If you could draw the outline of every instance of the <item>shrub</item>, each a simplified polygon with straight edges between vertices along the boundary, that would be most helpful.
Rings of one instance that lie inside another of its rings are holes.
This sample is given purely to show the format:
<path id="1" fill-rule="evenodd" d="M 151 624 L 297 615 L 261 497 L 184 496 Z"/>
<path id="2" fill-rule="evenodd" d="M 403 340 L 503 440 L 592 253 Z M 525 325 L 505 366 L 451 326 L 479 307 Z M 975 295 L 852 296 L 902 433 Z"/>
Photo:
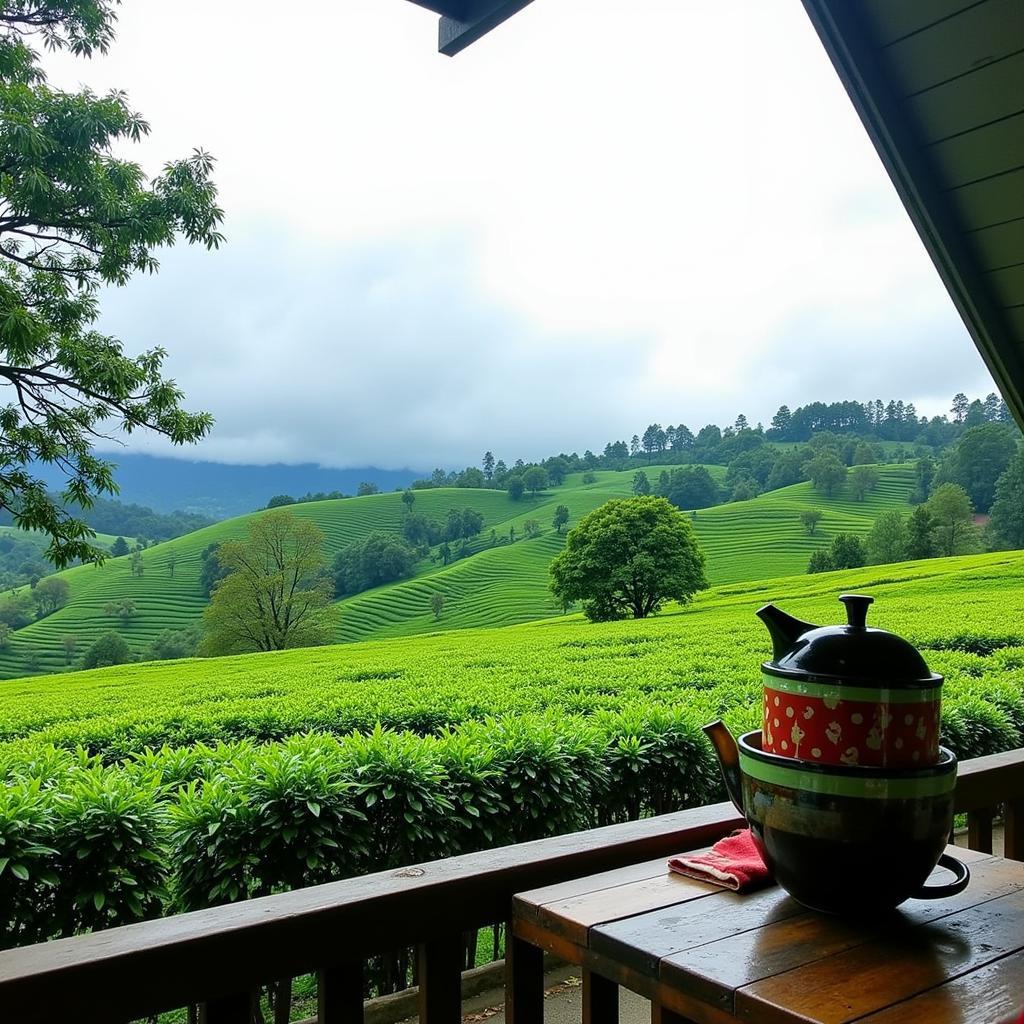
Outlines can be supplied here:
<path id="1" fill-rule="evenodd" d="M 85 669 L 110 666 L 127 663 L 131 660 L 131 654 L 127 642 L 117 632 L 109 631 L 98 638 L 90 647 L 83 656 L 82 665 Z"/>

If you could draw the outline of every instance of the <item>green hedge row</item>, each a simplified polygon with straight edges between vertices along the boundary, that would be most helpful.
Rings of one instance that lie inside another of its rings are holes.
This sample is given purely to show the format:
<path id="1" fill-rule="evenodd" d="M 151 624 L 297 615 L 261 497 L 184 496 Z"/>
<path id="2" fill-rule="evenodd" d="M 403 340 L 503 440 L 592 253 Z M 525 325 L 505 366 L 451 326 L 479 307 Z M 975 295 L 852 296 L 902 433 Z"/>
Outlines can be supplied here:
<path id="1" fill-rule="evenodd" d="M 488 717 L 508 718 L 554 711 L 573 716 L 588 716 L 654 704 L 667 708 L 685 705 L 696 715 L 712 718 L 734 708 L 757 705 L 761 685 L 745 663 L 744 681 L 735 681 L 736 668 L 722 655 L 702 654 L 700 669 L 684 662 L 693 655 L 683 646 L 640 642 L 643 637 L 629 636 L 565 647 L 580 662 L 581 672 L 559 678 L 559 666 L 534 665 L 527 674 L 509 669 L 490 679 L 440 677 L 428 685 L 382 675 L 367 679 L 346 677 L 335 694 L 322 692 L 323 681 L 309 678 L 307 688 L 283 693 L 253 685 L 226 684 L 218 693 L 215 682 L 183 696 L 170 676 L 158 689 L 160 699 L 126 708 L 122 685 L 81 698 L 76 689 L 20 699 L 34 710 L 18 709 L 20 694 L 10 693 L 6 717 L 0 712 L 0 756 L 20 738 L 44 741 L 70 749 L 81 747 L 113 764 L 149 748 L 238 741 L 275 742 L 306 730 L 342 735 L 377 727 L 428 735 Z M 1019 732 L 1024 724 L 1024 646 L 1003 647 L 983 655 L 957 647 L 925 650 L 929 666 L 945 675 L 944 714 L 951 716 L 951 744 L 973 753 L 979 748 L 963 731 L 982 703 L 996 709 L 998 722 L 981 710 L 982 726 Z"/>
<path id="2" fill-rule="evenodd" d="M 341 737 L 312 733 L 261 746 L 251 741 L 144 751 L 114 765 L 92 755 L 30 741 L 7 745 L 0 767 L 6 785 L 0 796 L 0 947 L 28 943 L 444 856 L 547 836 L 704 803 L 721 796 L 717 765 L 691 711 L 654 709 L 580 718 L 539 716 L 472 722 L 430 737 L 381 729 Z"/>
<path id="3" fill-rule="evenodd" d="M 468 722 L 430 736 L 381 729 L 341 736 L 311 732 L 266 745 L 251 741 L 146 749 L 111 764 L 93 753 L 26 738 L 0 747 L 0 948 L 27 943 L 407 864 L 656 814 L 723 798 L 717 765 L 700 729 L 708 709 L 668 708 L 654 702 L 625 711 L 567 715 L 554 712 Z M 1024 707 L 1018 682 L 1010 678 L 1002 688 L 989 681 L 984 698 L 964 692 L 943 716 L 943 738 L 963 759 L 1024 745 Z M 735 731 L 756 727 L 760 704 L 722 711 Z"/>

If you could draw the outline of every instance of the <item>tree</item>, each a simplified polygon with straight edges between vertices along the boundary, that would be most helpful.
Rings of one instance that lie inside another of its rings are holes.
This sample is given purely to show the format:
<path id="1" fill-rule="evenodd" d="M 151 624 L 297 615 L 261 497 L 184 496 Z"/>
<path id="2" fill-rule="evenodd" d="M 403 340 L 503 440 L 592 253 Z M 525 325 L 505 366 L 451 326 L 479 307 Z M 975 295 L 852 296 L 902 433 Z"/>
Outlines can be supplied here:
<path id="1" fill-rule="evenodd" d="M 873 564 L 884 564 L 902 561 L 907 558 L 910 537 L 905 516 L 900 511 L 893 509 L 881 513 L 876 519 L 866 538 L 868 561 Z"/>
<path id="2" fill-rule="evenodd" d="M 144 565 L 141 550 L 137 550 L 132 553 L 130 560 L 130 571 L 133 576 L 142 577 L 144 574 Z"/>
<path id="3" fill-rule="evenodd" d="M 507 490 L 509 497 L 513 500 L 517 501 L 521 499 L 525 489 L 525 485 L 522 476 L 516 475 L 509 477 L 507 483 Z"/>
<path id="4" fill-rule="evenodd" d="M 376 483 L 370 482 L 362 482 L 358 485 L 357 492 L 357 496 L 363 496 L 374 495 L 380 493 L 379 487 Z"/>
<path id="5" fill-rule="evenodd" d="M 940 484 L 926 504 L 934 524 L 935 538 L 939 554 L 949 556 L 970 551 L 975 547 L 975 532 L 972 521 L 973 510 L 969 496 L 961 486 L 953 483 Z"/>
<path id="6" fill-rule="evenodd" d="M 976 509 L 982 512 L 988 512 L 994 499 L 996 482 L 1010 463 L 1017 446 L 1016 431 L 1010 425 L 999 423 L 986 423 L 966 430 L 943 461 L 936 476 L 936 483 L 955 483 L 964 488 Z"/>
<path id="7" fill-rule="evenodd" d="M 878 485 L 879 475 L 877 469 L 870 465 L 860 464 L 854 466 L 849 475 L 851 487 L 856 500 L 864 502 L 868 493 Z"/>
<path id="8" fill-rule="evenodd" d="M 528 539 L 532 539 L 540 535 L 541 531 L 539 521 L 535 519 L 526 519 L 523 524 L 523 530 L 524 536 Z"/>
<path id="9" fill-rule="evenodd" d="M 996 483 L 994 500 L 991 509 L 990 528 L 997 542 L 1010 548 L 1024 548 L 1024 445 L 1021 445 L 1007 468 Z"/>
<path id="10" fill-rule="evenodd" d="M 814 574 L 833 571 L 835 567 L 832 561 L 828 545 L 814 550 L 811 555 L 808 563 L 807 574 Z"/>
<path id="11" fill-rule="evenodd" d="M 443 565 L 446 566 L 452 561 L 452 552 L 450 546 L 447 541 L 446 541 L 439 546 L 439 553 L 442 557 Z"/>
<path id="12" fill-rule="evenodd" d="M 62 646 L 64 657 L 64 664 L 69 665 L 73 664 L 77 650 L 77 638 L 73 635 L 66 635 L 62 637 Z"/>
<path id="13" fill-rule="evenodd" d="M 50 576 L 40 581 L 32 592 L 32 599 L 37 609 L 37 615 L 41 618 L 52 613 L 65 606 L 70 598 L 70 586 L 65 578 L 58 576 Z"/>
<path id="14" fill-rule="evenodd" d="M 0 650 L 6 651 L 9 650 L 12 631 L 11 627 L 5 622 L 0 622 Z"/>
<path id="15" fill-rule="evenodd" d="M 641 470 L 634 474 L 632 485 L 632 491 L 634 495 L 649 495 L 651 492 L 651 486 L 646 473 Z"/>
<path id="16" fill-rule="evenodd" d="M 200 587 L 202 592 L 208 599 L 211 595 L 216 584 L 228 574 L 230 570 L 220 563 L 218 556 L 220 542 L 215 542 L 208 545 L 201 553 Z"/>
<path id="17" fill-rule="evenodd" d="M 629 452 L 630 457 L 634 457 L 638 455 L 641 449 L 641 441 L 638 435 L 634 434 L 630 441 Z"/>
<path id="18" fill-rule="evenodd" d="M 955 423 L 960 424 L 963 422 L 969 407 L 969 403 L 966 397 L 963 393 L 957 393 L 953 399 L 951 409 Z"/>
<path id="19" fill-rule="evenodd" d="M 526 470 L 523 476 L 523 484 L 534 496 L 545 489 L 548 485 L 548 475 L 545 469 L 539 466 L 533 466 Z"/>
<path id="20" fill-rule="evenodd" d="M 488 451 L 484 453 L 482 462 L 483 470 L 486 479 L 489 483 L 493 479 L 495 467 L 495 458 L 492 452 Z"/>
<path id="21" fill-rule="evenodd" d="M 316 645 L 327 642 L 331 633 L 331 617 L 328 603 L 334 587 L 325 570 L 322 532 L 310 519 L 298 519 L 286 510 L 273 510 L 250 521 L 246 539 L 221 542 L 216 558 L 230 573 L 219 582 L 204 613 L 205 636 L 202 647 L 205 654 L 221 654 L 251 651 L 267 651 Z"/>
<path id="22" fill-rule="evenodd" d="M 111 547 L 111 555 L 115 557 L 120 557 L 129 553 L 129 547 L 124 537 L 118 535 Z"/>
<path id="23" fill-rule="evenodd" d="M 201 640 L 199 630 L 195 627 L 182 630 L 164 630 L 151 642 L 143 653 L 142 660 L 147 661 L 160 661 L 181 659 L 195 656 Z"/>
<path id="24" fill-rule="evenodd" d="M 173 578 L 175 575 L 175 571 L 178 558 L 177 553 L 172 547 L 168 552 L 166 562 L 169 576 Z"/>
<path id="25" fill-rule="evenodd" d="M 648 462 L 650 462 L 650 458 L 653 453 L 663 451 L 666 445 L 666 434 L 660 424 L 655 423 L 648 426 L 645 430 L 641 442 L 643 450 L 648 456 Z"/>
<path id="26" fill-rule="evenodd" d="M 922 504 L 927 500 L 935 473 L 934 461 L 927 457 L 922 457 L 915 462 L 915 486 L 909 500 L 914 504 Z"/>
<path id="27" fill-rule="evenodd" d="M 810 557 L 807 572 L 812 574 L 859 567 L 865 565 L 867 561 L 866 551 L 859 537 L 849 534 L 837 534 L 829 546 L 815 550 Z"/>
<path id="28" fill-rule="evenodd" d="M 594 622 L 626 617 L 643 618 L 657 611 L 666 599 L 687 603 L 694 593 L 708 586 L 704 571 L 705 559 L 688 520 L 664 498 L 641 496 L 612 500 L 584 517 L 568 536 L 565 549 L 551 564 L 551 588 L 555 598 L 564 604 L 582 599 L 586 616 Z"/>
<path id="29" fill-rule="evenodd" d="M 439 591 L 435 591 L 431 594 L 430 601 L 430 606 L 434 616 L 435 620 L 439 620 L 445 604 L 445 599 L 443 594 Z"/>
<path id="30" fill-rule="evenodd" d="M 815 489 L 821 491 L 827 496 L 831 496 L 844 480 L 848 471 L 834 453 L 828 450 L 822 450 L 809 461 L 804 468 Z"/>
<path id="31" fill-rule="evenodd" d="M 937 550 L 935 540 L 935 523 L 926 504 L 921 504 L 914 509 L 907 524 L 908 538 L 906 553 L 906 558 L 910 560 L 917 560 L 935 557 Z"/>
<path id="32" fill-rule="evenodd" d="M 823 513 L 819 509 L 811 508 L 801 512 L 799 517 L 800 521 L 808 536 L 813 536 L 819 523 L 823 517 Z"/>
<path id="33" fill-rule="evenodd" d="M 357 593 L 410 575 L 418 559 L 416 550 L 400 536 L 389 532 L 375 531 L 357 541 L 351 543 L 336 554 L 332 567 L 335 593 L 339 595 Z"/>
<path id="34" fill-rule="evenodd" d="M 667 490 L 664 496 L 676 507 L 682 509 L 695 509 L 709 507 L 718 503 L 720 499 L 720 490 L 707 469 L 703 466 L 686 466 L 672 470 Z"/>
<path id="35" fill-rule="evenodd" d="M 407 488 L 403 491 L 401 500 L 405 508 L 407 514 L 411 513 L 416 499 L 415 494 L 411 489 Z"/>
<path id="36" fill-rule="evenodd" d="M 271 497 L 267 503 L 266 508 L 271 509 L 296 504 L 296 500 L 293 496 L 285 494 L 280 494 Z"/>
<path id="37" fill-rule="evenodd" d="M 155 251 L 180 237 L 215 248 L 221 240 L 211 158 L 202 151 L 168 165 L 148 182 L 138 165 L 114 156 L 150 130 L 121 93 L 66 92 L 49 86 L 37 53 L 30 49 L 36 35 L 50 49 L 65 48 L 83 57 L 107 50 L 113 39 L 114 5 L 106 0 L 42 0 L 4 5 L 0 10 L 0 103 L 4 127 L 0 137 L 0 283 L 0 377 L 15 397 L 0 409 L 0 507 L 9 510 L 20 527 L 42 531 L 49 539 L 48 558 L 57 566 L 103 558 L 92 542 L 94 534 L 71 508 L 86 509 L 97 495 L 116 491 L 111 464 L 93 454 L 94 440 L 118 430 L 150 429 L 182 445 L 206 435 L 213 421 L 207 413 L 187 413 L 181 406 L 182 392 L 161 374 L 166 352 L 156 348 L 137 357 L 126 355 L 119 340 L 94 329 L 103 287 L 126 282 L 135 272 L 156 270 Z M 50 494 L 35 467 L 50 464 L 64 476 L 67 501 Z"/>
<path id="38" fill-rule="evenodd" d="M 555 456 L 545 461 L 544 466 L 552 486 L 559 486 L 564 482 L 565 478 L 569 471 L 569 464 L 566 459 L 560 456 Z"/>
<path id="39" fill-rule="evenodd" d="M 136 614 L 136 607 L 135 602 L 131 599 L 121 599 L 121 600 L 107 602 L 103 609 L 106 616 L 117 616 L 121 618 L 122 622 L 126 623 Z"/>
<path id="40" fill-rule="evenodd" d="M 552 524 L 557 533 L 561 534 L 565 525 L 569 522 L 570 514 L 568 507 L 563 504 L 557 506 L 553 517 Z"/>
<path id="41" fill-rule="evenodd" d="M 82 667 L 86 669 L 111 666 L 126 663 L 131 660 L 131 654 L 127 642 L 117 632 L 109 631 L 98 638 L 88 649 L 82 657 Z"/>

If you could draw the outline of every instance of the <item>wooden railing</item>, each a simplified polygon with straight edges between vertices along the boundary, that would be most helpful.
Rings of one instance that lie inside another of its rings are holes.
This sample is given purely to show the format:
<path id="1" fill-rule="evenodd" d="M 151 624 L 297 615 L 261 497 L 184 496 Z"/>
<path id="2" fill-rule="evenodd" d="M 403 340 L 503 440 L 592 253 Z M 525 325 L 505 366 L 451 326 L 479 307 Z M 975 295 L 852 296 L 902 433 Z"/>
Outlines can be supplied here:
<path id="1" fill-rule="evenodd" d="M 0 1020 L 28 1024 L 74 1021 L 78 1024 L 115 1024 L 194 1004 L 203 1024 L 251 1024 L 254 995 L 262 984 L 315 972 L 318 976 L 319 1024 L 355 1024 L 363 1019 L 363 960 L 399 946 L 417 946 L 420 1024 L 453 1024 L 461 1020 L 462 933 L 505 919 L 514 893 L 706 845 L 743 824 L 731 804 L 717 804 L 624 824 L 351 879 L 226 906 L 0 953 Z M 957 812 L 967 812 L 971 847 L 991 853 L 992 816 L 1002 809 L 1005 856 L 1024 860 L 1024 749 L 962 763 L 958 782 Z M 518 979 L 541 971 L 540 952 L 509 943 L 507 999 L 514 1005 Z"/>

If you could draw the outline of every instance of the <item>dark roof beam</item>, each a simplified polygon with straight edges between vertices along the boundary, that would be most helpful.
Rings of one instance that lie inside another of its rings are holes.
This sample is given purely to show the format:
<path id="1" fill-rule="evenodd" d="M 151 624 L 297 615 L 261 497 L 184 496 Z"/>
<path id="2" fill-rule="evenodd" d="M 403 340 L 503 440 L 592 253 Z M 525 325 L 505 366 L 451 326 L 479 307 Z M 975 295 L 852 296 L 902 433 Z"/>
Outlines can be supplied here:
<path id="1" fill-rule="evenodd" d="M 533 0 L 463 0 L 462 3 L 437 3 L 436 7 L 450 7 L 461 8 L 461 12 L 441 17 L 439 28 L 439 52 L 449 56 L 455 55 L 525 7 Z M 427 3 L 423 6 L 434 7 L 434 3 Z M 418 3 L 422 0 L 413 0 Z"/>

